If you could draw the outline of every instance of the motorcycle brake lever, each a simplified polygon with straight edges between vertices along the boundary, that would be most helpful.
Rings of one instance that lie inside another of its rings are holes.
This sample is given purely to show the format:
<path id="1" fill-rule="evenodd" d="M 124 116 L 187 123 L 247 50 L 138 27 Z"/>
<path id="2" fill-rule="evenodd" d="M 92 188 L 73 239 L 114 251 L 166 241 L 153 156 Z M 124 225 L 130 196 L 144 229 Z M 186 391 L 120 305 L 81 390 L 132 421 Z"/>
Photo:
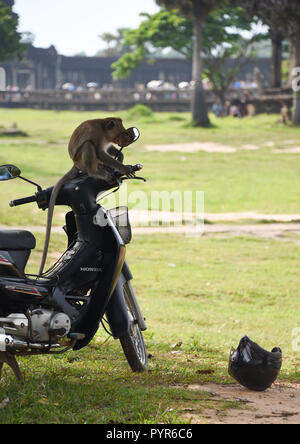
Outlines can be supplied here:
<path id="1" fill-rule="evenodd" d="M 141 180 L 145 182 L 147 182 L 147 181 L 146 179 L 142 177 L 135 176 L 131 178 L 126 177 L 122 177 L 121 179 L 122 181 L 125 180 L 129 180 L 134 179 Z"/>

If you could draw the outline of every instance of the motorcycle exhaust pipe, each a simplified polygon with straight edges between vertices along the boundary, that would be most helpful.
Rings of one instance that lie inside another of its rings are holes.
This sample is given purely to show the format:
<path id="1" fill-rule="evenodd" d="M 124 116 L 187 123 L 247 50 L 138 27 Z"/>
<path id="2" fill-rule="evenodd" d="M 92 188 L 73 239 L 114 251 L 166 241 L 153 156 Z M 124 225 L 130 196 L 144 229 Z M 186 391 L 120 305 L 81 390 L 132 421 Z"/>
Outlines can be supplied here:
<path id="1" fill-rule="evenodd" d="M 31 343 L 17 339 L 11 336 L 4 333 L 0 333 L 0 351 L 4 351 L 2 352 L 8 351 L 13 352 L 11 351 L 22 350 L 32 349 L 39 350 L 44 350 L 49 348 L 49 344 L 35 343 Z M 55 344 L 51 344 L 51 348 L 56 348 L 61 347 L 61 345 L 57 343 Z"/>

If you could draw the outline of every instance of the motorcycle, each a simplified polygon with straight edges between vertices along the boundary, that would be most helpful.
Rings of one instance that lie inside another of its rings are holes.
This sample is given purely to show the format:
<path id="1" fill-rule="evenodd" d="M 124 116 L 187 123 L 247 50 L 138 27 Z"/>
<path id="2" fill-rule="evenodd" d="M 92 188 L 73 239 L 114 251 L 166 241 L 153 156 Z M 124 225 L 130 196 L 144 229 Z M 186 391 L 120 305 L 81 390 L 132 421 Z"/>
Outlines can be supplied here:
<path id="1" fill-rule="evenodd" d="M 131 241 L 131 231 L 127 206 L 108 210 L 99 204 L 99 196 L 114 188 L 116 192 L 127 178 L 113 171 L 110 183 L 79 172 L 77 176 L 65 184 L 59 192 L 56 205 L 67 205 L 72 209 L 66 213 L 64 230 L 67 236 L 67 248 L 58 261 L 41 275 L 28 274 L 24 271 L 31 252 L 35 248 L 36 240 L 31 231 L 10 229 L 0 230 L 0 379 L 3 364 L 7 363 L 13 370 L 17 378 L 22 378 L 16 356 L 65 353 L 68 349 L 79 350 L 88 345 L 95 335 L 101 323 L 104 328 L 115 339 L 119 339 L 123 350 L 133 372 L 148 371 L 147 354 L 142 332 L 147 328 L 131 282 L 133 277 L 125 258 L 125 246 Z M 26 178 L 22 177 L 19 168 L 13 165 L 2 165 L 0 169 L 0 180 L 10 180 L 18 177 L 37 186 L 37 192 L 31 196 L 11 201 L 9 206 L 14 207 L 35 201 L 41 210 L 47 209 L 53 187 L 43 189 L 37 184 Z M 142 168 L 141 163 L 132 168 L 136 172 Z M 146 180 L 134 175 L 133 179 Z"/>

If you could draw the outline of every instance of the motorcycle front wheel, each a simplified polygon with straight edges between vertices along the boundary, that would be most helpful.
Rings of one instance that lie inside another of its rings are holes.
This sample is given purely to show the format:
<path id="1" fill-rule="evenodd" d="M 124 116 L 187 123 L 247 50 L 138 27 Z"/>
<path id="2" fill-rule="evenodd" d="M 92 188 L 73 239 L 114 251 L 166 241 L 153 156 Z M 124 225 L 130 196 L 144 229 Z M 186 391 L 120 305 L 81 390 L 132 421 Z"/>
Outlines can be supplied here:
<path id="1" fill-rule="evenodd" d="M 130 293 L 130 289 L 125 283 L 123 287 L 123 292 L 124 298 L 127 308 L 130 321 L 130 326 L 129 333 L 119 338 L 123 350 L 127 360 L 133 372 L 141 372 L 148 371 L 148 363 L 147 354 L 142 333 L 138 324 L 136 317 L 134 313 L 134 308 L 131 302 Z"/>

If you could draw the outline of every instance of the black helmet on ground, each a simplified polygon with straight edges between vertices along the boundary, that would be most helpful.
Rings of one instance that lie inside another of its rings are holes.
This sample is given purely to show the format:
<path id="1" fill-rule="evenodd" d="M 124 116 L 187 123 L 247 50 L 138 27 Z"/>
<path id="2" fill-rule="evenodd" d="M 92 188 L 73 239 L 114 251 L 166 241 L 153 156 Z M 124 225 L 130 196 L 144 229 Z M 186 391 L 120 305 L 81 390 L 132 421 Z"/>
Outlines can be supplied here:
<path id="1" fill-rule="evenodd" d="M 273 348 L 271 352 L 263 349 L 257 344 L 253 342 L 245 335 L 240 341 L 238 348 L 236 350 L 231 349 L 229 360 L 228 372 L 234 379 L 242 385 L 252 390 L 263 391 L 271 386 L 278 376 L 281 368 L 282 360 L 282 350 L 278 347 Z"/>

